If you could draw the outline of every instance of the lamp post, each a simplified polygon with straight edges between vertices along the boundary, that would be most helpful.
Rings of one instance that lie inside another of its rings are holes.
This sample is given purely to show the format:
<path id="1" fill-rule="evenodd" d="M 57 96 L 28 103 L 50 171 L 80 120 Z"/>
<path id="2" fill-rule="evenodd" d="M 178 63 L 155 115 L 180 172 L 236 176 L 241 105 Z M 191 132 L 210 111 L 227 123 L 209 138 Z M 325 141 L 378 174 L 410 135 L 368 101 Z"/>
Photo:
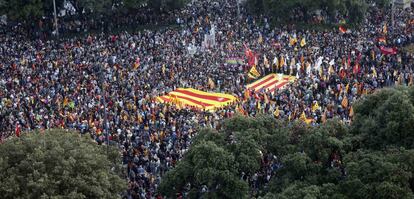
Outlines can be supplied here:
<path id="1" fill-rule="evenodd" d="M 58 27 L 57 17 L 56 4 L 56 0 L 53 0 L 54 13 L 55 31 L 57 36 L 59 36 Z"/>

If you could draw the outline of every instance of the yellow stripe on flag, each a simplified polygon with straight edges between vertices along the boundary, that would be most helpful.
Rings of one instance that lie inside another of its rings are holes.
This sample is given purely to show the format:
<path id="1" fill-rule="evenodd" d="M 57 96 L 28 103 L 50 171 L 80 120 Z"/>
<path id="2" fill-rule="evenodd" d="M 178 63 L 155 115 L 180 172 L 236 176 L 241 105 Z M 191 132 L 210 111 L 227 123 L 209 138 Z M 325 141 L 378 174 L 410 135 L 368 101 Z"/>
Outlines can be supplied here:
<path id="1" fill-rule="evenodd" d="M 270 74 L 263 78 L 262 78 L 255 82 L 246 86 L 249 89 L 255 90 L 255 91 L 263 89 L 267 92 L 268 91 L 272 92 L 277 89 L 282 89 L 291 83 L 295 81 L 296 77 L 292 76 L 285 75 L 279 74 Z"/>
<path id="2" fill-rule="evenodd" d="M 174 91 L 170 92 L 167 96 L 162 96 L 157 98 L 158 102 L 165 103 L 169 101 L 175 103 L 173 99 L 172 101 L 170 97 L 177 98 L 180 104 L 184 106 L 189 106 L 199 108 L 197 109 L 211 110 L 228 105 L 233 102 L 237 100 L 237 98 L 231 95 L 219 93 L 209 93 L 190 88 L 179 88 Z"/>

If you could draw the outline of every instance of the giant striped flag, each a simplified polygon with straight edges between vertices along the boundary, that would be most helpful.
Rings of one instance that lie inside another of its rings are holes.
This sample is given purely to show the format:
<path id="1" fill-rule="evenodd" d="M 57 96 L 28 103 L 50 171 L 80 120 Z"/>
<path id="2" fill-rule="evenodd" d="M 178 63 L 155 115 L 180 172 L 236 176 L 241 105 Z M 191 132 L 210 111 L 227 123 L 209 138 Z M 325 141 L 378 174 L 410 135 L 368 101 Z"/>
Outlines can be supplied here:
<path id="1" fill-rule="evenodd" d="M 191 107 L 201 110 L 207 110 L 212 111 L 216 109 L 230 104 L 236 101 L 236 97 L 228 94 L 216 93 L 211 93 L 205 92 L 190 88 L 179 88 L 163 96 L 157 97 L 157 101 L 164 103 L 172 103 L 176 104 L 180 106 Z"/>
<path id="2" fill-rule="evenodd" d="M 286 86 L 294 81 L 295 81 L 296 77 L 280 74 L 270 74 L 258 80 L 253 83 L 246 86 L 248 89 L 256 91 L 262 90 L 272 92 L 277 89 L 282 89 Z"/>

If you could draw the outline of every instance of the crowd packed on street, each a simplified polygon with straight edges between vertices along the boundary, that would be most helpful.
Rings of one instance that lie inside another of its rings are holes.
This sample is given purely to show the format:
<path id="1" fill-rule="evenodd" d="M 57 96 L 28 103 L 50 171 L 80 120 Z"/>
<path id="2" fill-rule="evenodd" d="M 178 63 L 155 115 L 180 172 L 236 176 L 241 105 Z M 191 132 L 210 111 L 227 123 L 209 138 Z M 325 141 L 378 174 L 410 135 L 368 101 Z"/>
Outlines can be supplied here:
<path id="1" fill-rule="evenodd" d="M 380 9 L 371 6 L 360 28 L 341 32 L 338 28 L 322 31 L 301 31 L 292 26 L 271 28 L 269 18 L 248 16 L 244 9 L 238 14 L 236 0 L 222 0 L 216 4 L 209 1 L 194 1 L 183 9 L 164 17 L 175 22 L 180 26 L 151 31 L 147 30 L 135 33 L 100 34 L 56 40 L 32 39 L 16 25 L 0 33 L 0 136 L 2 140 L 14 135 L 17 129 L 21 131 L 41 130 L 53 128 L 76 129 L 85 134 L 89 134 L 99 143 L 105 143 L 104 118 L 104 97 L 106 101 L 109 139 L 121 147 L 125 169 L 129 184 L 127 198 L 155 198 L 157 187 L 166 171 L 175 165 L 189 148 L 192 138 L 200 127 L 220 128 L 220 122 L 225 118 L 230 118 L 237 113 L 254 116 L 260 113 L 271 114 L 282 120 L 304 120 L 310 125 L 317 125 L 335 117 L 350 124 L 353 115 L 352 104 L 363 95 L 384 87 L 394 85 L 413 85 L 414 54 L 402 51 L 402 47 L 413 42 L 413 12 L 408 10 L 397 10 L 395 17 L 395 25 L 392 26 L 390 16 Z M 157 102 L 155 98 L 181 87 L 232 94 L 238 97 L 239 101 L 212 112 Z M 262 77 L 271 73 L 280 73 L 297 77 L 294 82 L 272 92 L 254 92 L 246 89 L 246 84 L 256 81 L 247 77 L 250 67 L 245 54 L 249 49 L 257 59 L 255 66 Z M 89 28 L 90 21 L 62 23 L 61 29 L 73 30 L 77 24 L 81 30 Z M 215 28 L 215 46 L 202 45 L 206 34 L 210 33 L 213 24 Z M 270 158 L 264 158 L 265 169 L 272 170 L 277 162 Z M 242 58 L 246 64 L 225 62 L 230 58 Z M 262 172 L 264 181 L 271 179 L 271 171 Z M 189 53 L 190 43 L 198 47 L 195 54 Z M 257 174 L 249 178 L 256 187 Z M 347 18 L 337 15 L 337 23 Z M 323 14 L 319 21 L 324 21 Z"/>

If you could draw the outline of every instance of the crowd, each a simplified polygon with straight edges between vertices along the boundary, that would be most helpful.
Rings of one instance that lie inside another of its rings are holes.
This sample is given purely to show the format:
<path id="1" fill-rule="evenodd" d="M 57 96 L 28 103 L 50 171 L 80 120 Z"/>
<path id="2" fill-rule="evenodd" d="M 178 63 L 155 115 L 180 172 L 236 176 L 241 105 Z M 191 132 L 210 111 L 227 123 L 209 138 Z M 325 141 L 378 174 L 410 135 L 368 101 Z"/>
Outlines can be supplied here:
<path id="1" fill-rule="evenodd" d="M 379 88 L 392 85 L 413 85 L 413 54 L 401 52 L 393 55 L 384 55 L 380 46 L 401 47 L 414 41 L 412 21 L 414 14 L 406 9 L 395 13 L 395 28 L 391 28 L 391 17 L 378 8 L 371 7 L 360 28 L 343 33 L 336 29 L 324 31 L 299 31 L 294 27 L 270 28 L 268 17 L 257 18 L 249 16 L 243 8 L 238 16 L 235 0 L 226 0 L 215 4 L 210 1 L 194 1 L 173 16 L 181 27 L 153 31 L 145 30 L 137 33 L 99 34 L 60 40 L 29 39 L 18 26 L 0 33 L 0 136 L 2 140 L 14 135 L 17 127 L 23 131 L 54 128 L 76 129 L 89 134 L 99 143 L 105 143 L 105 135 L 109 134 L 110 142 L 118 144 L 122 151 L 124 165 L 129 184 L 127 198 L 153 198 L 163 175 L 169 168 L 173 167 L 188 149 L 198 127 L 220 128 L 220 121 L 238 113 L 254 116 L 260 113 L 267 113 L 284 120 L 303 119 L 313 126 L 332 118 L 338 118 L 346 123 L 351 123 L 353 114 L 352 105 L 356 99 Z M 178 107 L 173 104 L 158 103 L 154 98 L 180 87 L 189 87 L 205 91 L 216 91 L 233 94 L 239 98 L 238 102 L 212 112 Z M 244 64 L 227 64 L 226 59 L 230 57 L 245 58 L 246 47 L 258 55 L 257 68 L 262 76 L 274 72 L 295 76 L 297 80 L 285 88 L 271 93 L 246 91 L 244 86 L 253 81 L 246 76 L 250 68 Z M 187 51 L 190 43 L 200 47 L 206 33 L 210 33 L 212 23 L 216 28 L 216 46 L 201 48 L 193 55 Z M 107 105 L 108 131 L 104 131 L 104 98 Z M 266 166 L 267 170 L 262 172 L 263 178 L 269 180 L 274 166 Z M 72 23 L 63 23 L 61 28 L 70 27 Z M 209 85 L 209 79 L 214 80 L 214 86 Z M 248 179 L 258 179 L 258 173 Z M 338 23 L 342 18 L 338 15 Z M 254 187 L 258 183 L 250 183 Z M 269 160 L 263 160 L 268 165 Z"/>

